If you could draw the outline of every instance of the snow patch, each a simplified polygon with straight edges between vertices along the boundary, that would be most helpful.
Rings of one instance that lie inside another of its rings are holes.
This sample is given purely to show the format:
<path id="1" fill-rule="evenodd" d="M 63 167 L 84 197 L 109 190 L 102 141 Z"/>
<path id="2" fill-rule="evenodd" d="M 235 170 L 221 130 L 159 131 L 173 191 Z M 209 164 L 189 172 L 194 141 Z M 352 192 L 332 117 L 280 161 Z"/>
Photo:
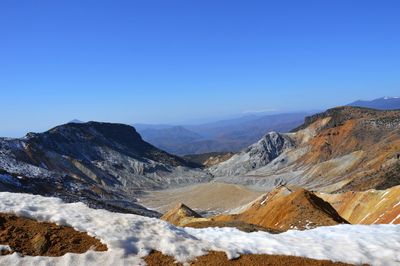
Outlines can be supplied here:
<path id="1" fill-rule="evenodd" d="M 6 245 L 0 245 L 0 251 L 12 251 L 10 247 Z"/>

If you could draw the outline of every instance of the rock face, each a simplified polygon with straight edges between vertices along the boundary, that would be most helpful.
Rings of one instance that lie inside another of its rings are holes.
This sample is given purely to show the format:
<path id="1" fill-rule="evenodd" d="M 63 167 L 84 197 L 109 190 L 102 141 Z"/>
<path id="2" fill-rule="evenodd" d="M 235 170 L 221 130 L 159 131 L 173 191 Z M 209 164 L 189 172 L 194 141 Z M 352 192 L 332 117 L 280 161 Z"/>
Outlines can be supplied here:
<path id="1" fill-rule="evenodd" d="M 210 179 L 210 175 L 201 171 L 196 165 L 176 156 L 171 155 L 156 148 L 143 140 L 133 127 L 120 124 L 91 122 L 87 123 L 71 123 L 54 128 L 44 133 L 37 134 L 31 133 L 21 139 L 0 139 L 0 190 L 34 193 L 49 196 L 58 196 L 67 201 L 83 201 L 93 207 L 100 207 L 122 212 L 131 212 L 153 216 L 158 214 L 147 210 L 135 203 L 135 195 L 143 189 L 154 189 L 206 181 Z"/>
<path id="2" fill-rule="evenodd" d="M 275 132 L 271 132 L 266 135 L 258 142 L 252 145 L 242 152 L 235 155 L 230 159 L 210 168 L 210 172 L 217 176 L 241 175 L 253 170 L 257 169 L 266 165 L 279 156 L 284 151 L 294 146 L 294 142 L 286 135 Z"/>
<path id="3" fill-rule="evenodd" d="M 382 111 L 364 108 L 348 107 L 338 107 L 316 115 L 306 118 L 305 123 L 293 132 L 286 134 L 279 134 L 282 138 L 276 137 L 278 141 L 270 141 L 270 146 L 258 143 L 251 146 L 245 151 L 211 168 L 211 172 L 216 176 L 216 181 L 226 182 L 252 186 L 258 189 L 270 190 L 280 184 L 296 185 L 311 190 L 316 190 L 330 193 L 334 192 L 361 191 L 372 189 L 386 189 L 400 184 L 400 155 L 400 111 Z"/>
<path id="4" fill-rule="evenodd" d="M 293 191 L 285 187 L 280 187 L 270 192 L 254 202 L 250 207 L 239 214 L 235 215 L 225 215 L 215 218 L 218 220 L 223 220 L 227 221 L 234 220 L 238 220 L 247 223 L 283 231 L 292 229 L 301 230 L 310 229 L 322 226 L 328 226 L 349 223 L 342 218 L 332 206 L 311 192 L 300 188 Z"/>

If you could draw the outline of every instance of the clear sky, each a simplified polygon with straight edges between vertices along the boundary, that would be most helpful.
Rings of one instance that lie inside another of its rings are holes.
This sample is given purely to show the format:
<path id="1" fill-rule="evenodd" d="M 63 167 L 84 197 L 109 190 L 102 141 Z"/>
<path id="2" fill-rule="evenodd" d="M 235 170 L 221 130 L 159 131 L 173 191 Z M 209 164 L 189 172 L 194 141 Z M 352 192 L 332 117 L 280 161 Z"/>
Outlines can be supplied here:
<path id="1" fill-rule="evenodd" d="M 400 0 L 334 0 L 253 1 L 245 0 L 126 0 L 33 0 L 1 0 L 0 5 L 0 136 L 22 136 L 28 131 L 41 131 L 73 119 L 123 122 L 174 123 L 217 118 L 249 111 L 265 110 L 290 111 L 320 109 L 348 103 L 358 99 L 371 99 L 383 96 L 400 96 Z"/>

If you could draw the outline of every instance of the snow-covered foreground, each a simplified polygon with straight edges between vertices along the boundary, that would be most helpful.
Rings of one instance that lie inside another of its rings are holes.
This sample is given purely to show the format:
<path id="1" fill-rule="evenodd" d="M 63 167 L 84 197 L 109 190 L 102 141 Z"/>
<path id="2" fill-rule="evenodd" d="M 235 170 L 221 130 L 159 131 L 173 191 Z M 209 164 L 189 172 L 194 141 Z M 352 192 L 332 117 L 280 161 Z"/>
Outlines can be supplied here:
<path id="1" fill-rule="evenodd" d="M 308 231 L 291 231 L 278 235 L 274 235 L 262 232 L 252 233 L 245 233 L 231 228 L 187 229 L 177 228 L 163 221 L 134 215 L 113 213 L 103 210 L 94 210 L 81 203 L 67 204 L 58 199 L 25 194 L 7 193 L 0 193 L 0 212 L 14 213 L 19 216 L 32 218 L 42 221 L 54 222 L 60 225 L 68 225 L 80 231 L 84 231 L 106 243 L 110 251 L 104 252 L 95 252 L 91 251 L 81 255 L 75 254 L 69 254 L 58 258 L 36 257 L 21 257 L 16 254 L 5 256 L 0 256 L 0 265 L 135 265 L 145 265 L 141 258 L 145 256 L 152 250 L 157 250 L 167 255 L 174 256 L 178 261 L 185 262 L 197 256 L 206 254 L 207 250 L 225 251 L 231 259 L 241 253 L 294 255 L 318 259 L 327 259 L 357 264 L 365 263 L 373 265 L 400 265 L 400 225 L 353 226 L 349 225 L 343 225 L 331 227 L 323 227 Z"/>

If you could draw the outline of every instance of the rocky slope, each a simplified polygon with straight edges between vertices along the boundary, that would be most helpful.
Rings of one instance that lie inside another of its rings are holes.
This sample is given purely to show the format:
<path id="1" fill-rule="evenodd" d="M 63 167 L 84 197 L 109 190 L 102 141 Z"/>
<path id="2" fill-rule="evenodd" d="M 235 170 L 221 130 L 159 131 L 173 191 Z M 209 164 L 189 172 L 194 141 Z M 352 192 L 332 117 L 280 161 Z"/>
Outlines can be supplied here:
<path id="1" fill-rule="evenodd" d="M 215 153 L 195 154 L 191 155 L 187 155 L 182 158 L 184 158 L 188 160 L 204 166 L 205 167 L 210 167 L 216 165 L 225 161 L 229 159 L 233 156 L 235 155 L 235 153 L 229 152 L 215 152 Z"/>
<path id="2" fill-rule="evenodd" d="M 242 231 L 247 232 L 266 231 L 272 233 L 278 233 L 283 231 L 274 230 L 261 226 L 259 226 L 238 220 L 234 220 L 226 221 L 214 219 L 213 217 L 209 218 L 205 218 L 185 205 L 181 203 L 174 208 L 165 213 L 160 219 L 168 222 L 176 226 L 184 227 L 201 228 L 207 228 L 212 227 L 225 228 L 230 227 L 238 229 Z"/>
<path id="3" fill-rule="evenodd" d="M 218 224 L 225 224 L 225 226 L 229 224 L 235 228 L 235 224 L 243 229 L 243 225 L 252 225 L 256 227 L 252 230 L 265 230 L 279 232 L 286 231 L 292 229 L 301 230 L 312 229 L 321 226 L 330 226 L 340 224 L 347 224 L 348 222 L 340 216 L 336 210 L 327 202 L 322 199 L 312 192 L 299 188 L 290 188 L 282 186 L 262 196 L 244 208 L 238 214 L 224 215 L 220 215 L 204 218 L 186 206 L 181 204 L 166 213 L 162 218 L 163 219 L 175 225 L 180 226 L 197 227 L 214 226 L 218 227 Z"/>
<path id="4" fill-rule="evenodd" d="M 292 147 L 293 147 L 293 141 L 286 134 L 282 134 L 275 132 L 271 132 L 266 135 L 259 141 L 240 153 L 235 155 L 230 159 L 210 168 L 210 172 L 216 176 L 222 176 L 237 175 L 244 174 L 252 170 L 257 169 L 266 165 L 279 156 L 284 151 Z"/>
<path id="5" fill-rule="evenodd" d="M 135 203 L 135 196 L 143 189 L 159 189 L 174 186 L 206 181 L 212 178 L 208 174 L 196 169 L 197 165 L 162 151 L 144 141 L 134 128 L 126 125 L 92 122 L 88 123 L 71 123 L 54 128 L 46 132 L 38 134 L 31 133 L 21 139 L 0 139 L 0 189 L 4 191 L 13 191 L 34 193 L 50 196 L 58 196 L 68 201 L 84 201 L 91 205 L 111 209 L 117 211 L 125 211 L 151 215 L 157 214 L 147 210 Z"/>
<path id="6" fill-rule="evenodd" d="M 350 107 L 338 107 L 307 118 L 304 124 L 291 133 L 279 135 L 285 140 L 283 146 L 281 142 L 270 142 L 271 147 L 266 147 L 258 144 L 222 163 L 211 168 L 211 172 L 215 175 L 219 181 L 249 185 L 255 188 L 269 190 L 280 184 L 291 184 L 314 190 L 329 192 L 342 192 L 355 190 L 384 189 L 400 184 L 400 131 L 400 111 L 380 111 L 371 109 Z M 274 151 L 271 156 L 264 156 L 270 151 Z"/>
<path id="7" fill-rule="evenodd" d="M 222 215 L 214 219 L 226 221 L 236 220 L 268 228 L 285 231 L 291 229 L 303 230 L 315 228 L 321 226 L 328 226 L 349 223 L 343 219 L 329 203 L 323 200 L 311 192 L 303 189 L 297 189 L 293 191 L 285 187 L 280 187 L 268 193 L 257 200 L 241 213 L 234 215 Z"/>
<path id="8" fill-rule="evenodd" d="M 400 224 L 400 185 L 386 190 L 369 190 L 361 192 L 350 192 L 334 194 L 320 193 L 318 195 L 333 206 L 341 216 L 353 224 Z"/>
<path id="9" fill-rule="evenodd" d="M 184 204 L 180 203 L 174 208 L 169 211 L 163 215 L 160 219 L 168 222 L 174 225 L 179 226 L 183 226 L 188 223 L 195 221 L 201 220 L 202 216 L 197 213 Z"/>

